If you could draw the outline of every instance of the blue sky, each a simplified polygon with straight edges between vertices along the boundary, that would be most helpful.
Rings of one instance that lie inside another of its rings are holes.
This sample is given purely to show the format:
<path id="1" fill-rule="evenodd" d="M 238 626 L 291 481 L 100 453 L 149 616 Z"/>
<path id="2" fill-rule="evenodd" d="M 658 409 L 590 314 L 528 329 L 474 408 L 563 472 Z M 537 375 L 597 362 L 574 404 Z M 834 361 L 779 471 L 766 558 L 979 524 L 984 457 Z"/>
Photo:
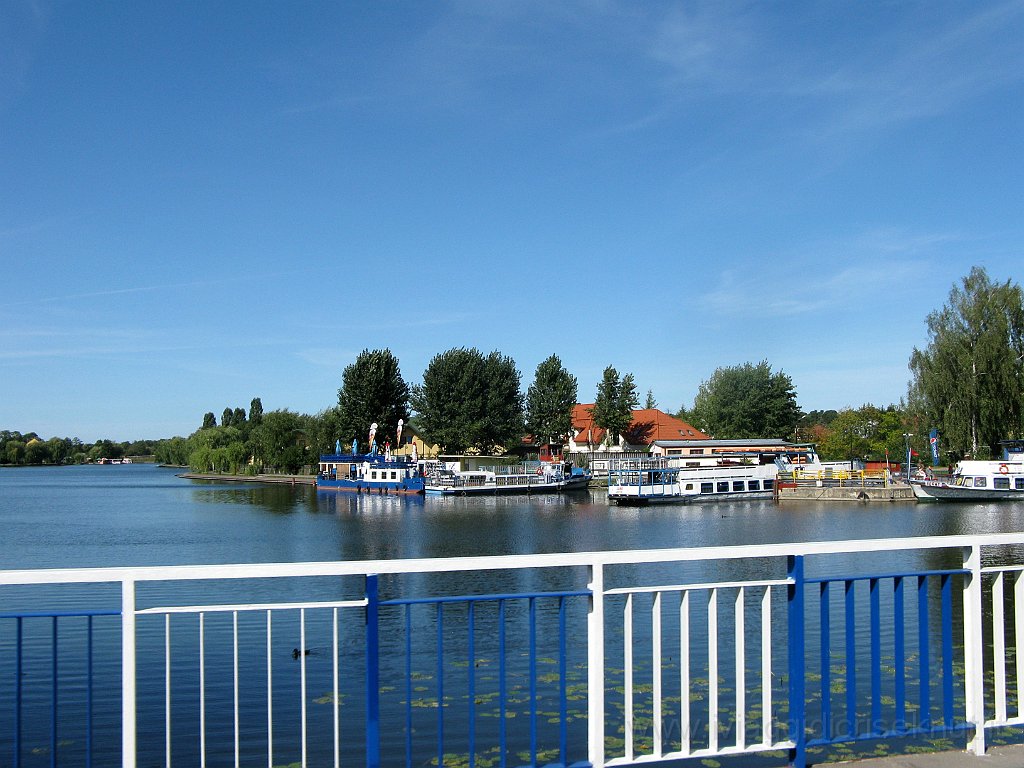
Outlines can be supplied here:
<path id="1" fill-rule="evenodd" d="M 687 403 L 717 367 L 766 360 L 792 377 L 804 410 L 896 402 L 905 394 L 911 350 L 927 343 L 925 318 L 975 264 L 997 279 L 1019 281 L 1024 252 L 1024 2 L 529 2 L 8 2 L 0 13 L 0 428 L 82 438 L 126 440 L 190 434 L 206 413 L 262 399 L 264 408 L 314 413 L 335 404 L 342 371 L 364 349 L 391 348 L 408 382 L 417 384 L 433 355 L 462 345 L 513 357 L 527 387 L 539 362 L 555 352 L 579 381 L 580 401 L 591 401 L 604 367 L 613 365 L 670 412 Z"/>

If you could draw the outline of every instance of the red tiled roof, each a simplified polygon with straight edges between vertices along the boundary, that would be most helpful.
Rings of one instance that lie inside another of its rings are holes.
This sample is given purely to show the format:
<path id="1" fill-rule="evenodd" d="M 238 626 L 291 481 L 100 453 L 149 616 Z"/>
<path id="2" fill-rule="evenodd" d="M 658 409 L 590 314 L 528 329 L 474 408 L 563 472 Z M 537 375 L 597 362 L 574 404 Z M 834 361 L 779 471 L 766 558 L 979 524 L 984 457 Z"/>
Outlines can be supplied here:
<path id="1" fill-rule="evenodd" d="M 643 442 L 649 445 L 656 440 L 709 439 L 709 437 L 689 424 L 657 409 L 634 410 L 631 429 L 643 430 Z M 594 424 L 591 410 L 595 404 L 578 404 L 574 407 L 572 416 L 576 442 L 597 445 L 603 440 L 605 433 L 604 429 Z"/>

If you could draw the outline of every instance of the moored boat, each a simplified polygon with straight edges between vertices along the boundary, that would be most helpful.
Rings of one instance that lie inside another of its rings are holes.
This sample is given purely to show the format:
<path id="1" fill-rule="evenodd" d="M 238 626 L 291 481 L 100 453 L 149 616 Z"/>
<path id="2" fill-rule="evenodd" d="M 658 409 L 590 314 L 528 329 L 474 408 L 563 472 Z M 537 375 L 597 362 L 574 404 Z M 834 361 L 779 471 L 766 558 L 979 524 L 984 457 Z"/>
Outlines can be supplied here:
<path id="1" fill-rule="evenodd" d="M 1001 460 L 963 460 L 956 465 L 952 474 L 948 479 L 910 478 L 910 485 L 919 501 L 969 501 L 1024 500 L 1024 461 L 1007 459 Z"/>
<path id="2" fill-rule="evenodd" d="M 426 495 L 453 495 L 458 496 L 512 494 L 537 494 L 558 493 L 575 490 L 586 489 L 591 477 L 589 472 L 573 466 L 570 462 L 547 463 L 542 461 L 535 467 L 520 464 L 505 471 L 493 469 L 459 470 L 439 468 L 428 475 L 425 488 Z"/>
<path id="3" fill-rule="evenodd" d="M 642 505 L 658 503 L 679 503 L 768 499 L 773 498 L 779 473 L 819 472 L 823 469 L 812 446 L 788 445 L 784 448 L 732 456 L 720 454 L 696 461 L 693 457 L 656 457 L 615 462 L 609 472 L 609 499 L 620 505 Z"/>
<path id="4" fill-rule="evenodd" d="M 374 493 L 423 494 L 425 487 L 425 479 L 419 463 L 403 457 L 390 457 L 383 454 L 339 454 L 321 455 L 316 484 L 318 490 Z"/>

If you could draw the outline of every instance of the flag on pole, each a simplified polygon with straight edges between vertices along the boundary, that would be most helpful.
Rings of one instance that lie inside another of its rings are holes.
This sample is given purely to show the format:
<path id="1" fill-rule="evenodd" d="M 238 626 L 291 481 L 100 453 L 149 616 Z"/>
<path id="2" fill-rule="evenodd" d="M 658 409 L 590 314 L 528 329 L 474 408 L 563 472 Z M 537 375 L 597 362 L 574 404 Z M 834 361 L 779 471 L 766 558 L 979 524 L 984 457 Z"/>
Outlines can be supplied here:
<path id="1" fill-rule="evenodd" d="M 932 428 L 929 433 L 929 440 L 932 456 L 933 466 L 939 466 L 938 436 L 937 429 Z"/>

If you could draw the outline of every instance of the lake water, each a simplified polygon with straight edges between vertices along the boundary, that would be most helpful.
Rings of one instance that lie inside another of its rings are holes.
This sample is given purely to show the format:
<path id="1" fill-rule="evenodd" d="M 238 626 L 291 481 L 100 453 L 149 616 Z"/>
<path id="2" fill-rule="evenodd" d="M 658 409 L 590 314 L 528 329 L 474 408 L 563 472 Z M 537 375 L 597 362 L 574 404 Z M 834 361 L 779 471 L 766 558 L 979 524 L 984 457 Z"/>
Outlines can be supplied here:
<path id="1" fill-rule="evenodd" d="M 267 485 L 189 481 L 178 478 L 174 470 L 136 463 L 132 465 L 0 469 L 0 569 L 29 568 L 279 562 L 569 552 L 1000 532 L 1024 529 L 1024 504 L 962 505 L 795 503 L 748 502 L 632 508 L 609 505 L 602 491 L 550 497 L 442 498 L 361 496 L 318 493 L 309 486 Z"/>
<path id="2" fill-rule="evenodd" d="M 445 498 L 399 497 L 320 493 L 310 486 L 268 485 L 183 480 L 172 469 L 140 465 L 0 469 L 0 569 L 324 561 L 498 555 L 796 542 L 801 541 L 991 533 L 1024 530 L 1024 504 L 954 505 L 742 502 L 629 508 L 609 505 L 603 491 L 549 497 Z M 4 764 L 11 745 L 12 704 L 9 694 L 13 647 L 9 625 L 0 640 L 0 764 Z M 116 592 L 82 588 L 56 598 L 58 606 L 116 607 Z M 141 750 L 147 764 L 162 760 L 161 720 L 147 721 L 140 713 Z M 2 590 L 0 611 L 31 610 L 39 604 L 39 592 Z M 955 562 L 919 561 L 924 555 L 908 554 L 899 562 L 883 562 L 882 568 L 948 567 Z M 780 577 L 777 564 L 739 563 L 743 578 Z M 23 747 L 22 765 L 49 764 L 46 745 Z M 117 744 L 93 745 L 96 764 L 117 764 Z M 491 583 L 491 575 L 481 575 L 471 591 L 534 588 L 530 585 Z M 97 728 L 117 723 L 117 709 L 97 705 Z M 140 649 L 151 643 L 160 654 L 158 629 L 140 626 Z M 117 675 L 117 658 L 99 659 L 98 674 Z M 47 697 L 41 693 L 36 701 L 25 701 L 26 711 L 46 713 Z M 81 748 L 81 739 L 68 738 L 62 748 L 67 754 Z M 163 680 L 140 680 L 140 695 L 148 683 L 156 690 Z M 840 560 L 830 566 L 841 570 L 854 564 Z M 282 641 L 280 652 L 287 654 L 293 640 Z M 188 746 L 177 755 L 189 763 Z M 45 726 L 34 739 L 45 743 Z M 211 633 L 226 631 L 211 623 Z M 46 669 L 42 651 L 38 669 Z"/>

